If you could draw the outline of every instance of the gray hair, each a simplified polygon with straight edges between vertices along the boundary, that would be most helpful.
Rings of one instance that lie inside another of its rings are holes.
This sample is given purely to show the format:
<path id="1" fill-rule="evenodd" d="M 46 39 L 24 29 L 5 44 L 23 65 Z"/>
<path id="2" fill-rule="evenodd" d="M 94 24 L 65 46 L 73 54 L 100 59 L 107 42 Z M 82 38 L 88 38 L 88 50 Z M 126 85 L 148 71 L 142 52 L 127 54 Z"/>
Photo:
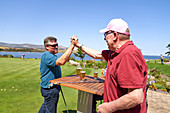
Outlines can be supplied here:
<path id="1" fill-rule="evenodd" d="M 55 41 L 56 42 L 58 40 L 54 37 L 51 36 L 44 39 L 44 47 L 48 42 L 52 42 Z"/>

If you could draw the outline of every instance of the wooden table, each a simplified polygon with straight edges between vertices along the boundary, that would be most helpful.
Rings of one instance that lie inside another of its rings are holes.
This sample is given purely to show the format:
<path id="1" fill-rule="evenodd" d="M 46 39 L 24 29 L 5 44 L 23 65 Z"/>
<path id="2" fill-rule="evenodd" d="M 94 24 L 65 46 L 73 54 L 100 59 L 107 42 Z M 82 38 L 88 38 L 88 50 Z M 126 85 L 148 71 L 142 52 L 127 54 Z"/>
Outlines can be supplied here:
<path id="1" fill-rule="evenodd" d="M 95 95 L 97 95 L 102 96 L 104 92 L 104 83 L 86 83 L 82 82 L 80 83 L 61 83 L 60 85 L 68 87 L 79 90 L 78 95 L 77 112 L 78 113 L 92 113 L 92 107 L 94 96 Z M 76 78 L 78 77 L 75 75 L 71 75 L 69 76 L 68 76 L 52 80 L 50 82 L 54 84 L 61 82 L 80 82 L 80 78 Z M 94 79 L 94 77 L 87 75 L 86 74 L 85 79 L 86 82 L 91 81 L 104 81 L 104 80 L 100 78 L 96 79 Z"/>

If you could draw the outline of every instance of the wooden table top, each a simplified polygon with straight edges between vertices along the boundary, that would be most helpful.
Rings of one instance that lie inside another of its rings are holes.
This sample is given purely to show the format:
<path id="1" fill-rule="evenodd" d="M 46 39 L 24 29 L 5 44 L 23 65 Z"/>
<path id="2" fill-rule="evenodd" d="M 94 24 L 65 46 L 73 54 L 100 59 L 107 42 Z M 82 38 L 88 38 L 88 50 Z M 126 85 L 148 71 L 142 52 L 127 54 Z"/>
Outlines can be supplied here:
<path id="1" fill-rule="evenodd" d="M 68 87 L 79 90 L 94 94 L 100 95 L 102 96 L 104 92 L 104 83 L 85 83 L 85 82 L 92 81 L 97 81 L 101 80 L 99 81 L 104 80 L 99 78 L 97 79 L 98 80 L 94 79 L 94 77 L 87 75 L 85 76 L 85 80 L 84 84 L 83 82 L 79 83 L 61 83 L 60 85 Z M 56 82 L 80 82 L 80 78 L 76 78 L 78 77 L 75 75 L 72 75 L 68 76 L 52 80 L 48 81 L 54 84 L 56 84 Z"/>

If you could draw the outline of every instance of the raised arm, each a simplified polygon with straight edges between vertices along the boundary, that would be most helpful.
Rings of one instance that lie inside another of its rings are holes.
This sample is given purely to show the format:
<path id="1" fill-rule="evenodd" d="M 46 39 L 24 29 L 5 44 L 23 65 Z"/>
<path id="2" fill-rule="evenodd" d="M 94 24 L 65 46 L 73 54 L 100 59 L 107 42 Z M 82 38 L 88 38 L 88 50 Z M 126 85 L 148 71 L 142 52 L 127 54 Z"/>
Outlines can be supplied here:
<path id="1" fill-rule="evenodd" d="M 57 60 L 55 64 L 56 65 L 64 65 L 69 59 L 72 52 L 74 48 L 75 43 L 74 39 L 73 41 L 71 37 L 71 44 L 64 54 L 59 58 Z"/>
<path id="2" fill-rule="evenodd" d="M 75 42 L 76 47 L 80 48 L 80 49 L 91 57 L 95 59 L 104 59 L 103 55 L 102 57 L 102 52 L 100 52 L 91 48 L 89 48 L 81 44 L 80 45 L 80 41 L 79 43 L 78 40 L 77 36 L 73 36 L 72 39 L 76 41 Z"/>

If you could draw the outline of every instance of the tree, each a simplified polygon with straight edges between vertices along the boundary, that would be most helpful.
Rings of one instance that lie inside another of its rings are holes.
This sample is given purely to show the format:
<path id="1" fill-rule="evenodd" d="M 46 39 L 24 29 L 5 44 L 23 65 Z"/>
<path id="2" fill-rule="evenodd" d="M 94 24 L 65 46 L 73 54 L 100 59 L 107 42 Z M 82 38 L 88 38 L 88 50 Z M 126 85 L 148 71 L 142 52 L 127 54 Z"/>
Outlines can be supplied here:
<path id="1" fill-rule="evenodd" d="M 80 57 L 83 62 L 83 60 L 84 58 L 86 53 L 85 53 L 81 50 L 78 48 L 76 53 L 73 54 L 77 57 Z"/>
<path id="2" fill-rule="evenodd" d="M 166 53 L 169 57 L 170 55 L 170 44 L 167 45 L 169 46 L 165 47 L 169 49 L 169 51 L 166 52 L 165 55 Z"/>

